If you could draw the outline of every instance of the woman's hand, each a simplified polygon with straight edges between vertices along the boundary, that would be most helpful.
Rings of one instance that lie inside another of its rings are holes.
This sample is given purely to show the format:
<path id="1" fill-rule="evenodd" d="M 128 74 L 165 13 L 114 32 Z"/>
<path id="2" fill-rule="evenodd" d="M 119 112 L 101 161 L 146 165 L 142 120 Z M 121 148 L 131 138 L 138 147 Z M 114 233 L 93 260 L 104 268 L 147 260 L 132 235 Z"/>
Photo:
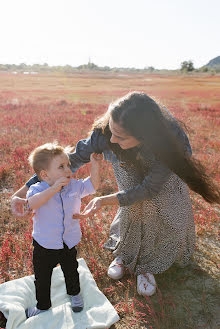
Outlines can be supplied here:
<path id="1" fill-rule="evenodd" d="M 119 202 L 117 197 L 117 193 L 113 194 L 112 194 L 99 197 L 96 197 L 90 201 L 88 205 L 85 207 L 84 211 L 80 214 L 74 214 L 73 217 L 75 219 L 84 219 L 87 217 L 89 217 L 96 213 L 102 206 L 114 205 L 118 205 L 119 207 Z"/>
<path id="2" fill-rule="evenodd" d="M 95 198 L 91 200 L 85 208 L 83 212 L 80 214 L 74 214 L 73 217 L 75 219 L 84 219 L 93 215 L 100 209 L 101 209 L 102 205 L 102 198 L 100 197 L 95 197 Z"/>
<path id="3" fill-rule="evenodd" d="M 29 211 L 29 210 L 26 205 L 27 205 L 26 200 L 26 199 L 18 197 L 19 196 L 13 196 L 11 200 L 11 205 L 12 213 L 17 216 L 21 216 L 19 217 L 26 215 Z"/>

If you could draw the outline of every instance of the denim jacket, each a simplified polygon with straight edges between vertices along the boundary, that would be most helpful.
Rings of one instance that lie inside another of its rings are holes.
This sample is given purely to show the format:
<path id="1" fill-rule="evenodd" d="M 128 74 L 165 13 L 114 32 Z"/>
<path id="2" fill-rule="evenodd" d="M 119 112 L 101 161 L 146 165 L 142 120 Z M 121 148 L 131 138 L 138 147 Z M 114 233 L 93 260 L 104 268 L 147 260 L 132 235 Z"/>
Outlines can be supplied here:
<path id="1" fill-rule="evenodd" d="M 170 169 L 160 162 L 154 159 L 153 160 L 152 165 L 146 176 L 143 179 L 141 183 L 131 189 L 120 191 L 117 194 L 118 201 L 120 206 L 127 206 L 131 204 L 155 197 L 161 190 L 163 186 L 167 181 L 172 173 Z M 73 173 L 84 164 L 89 162 L 91 153 L 103 153 L 105 160 L 112 162 L 119 161 L 114 153 L 110 149 L 105 136 L 99 130 L 95 130 L 87 139 L 80 140 L 77 144 L 74 152 L 69 154 L 71 165 L 71 169 Z M 173 121 L 171 126 L 181 146 L 183 151 L 191 155 L 192 153 L 191 147 L 188 138 L 183 130 Z M 35 175 L 25 184 L 29 187 L 38 181 L 38 177 Z M 143 149 L 141 153 L 141 157 L 144 161 L 148 156 L 147 149 Z"/>

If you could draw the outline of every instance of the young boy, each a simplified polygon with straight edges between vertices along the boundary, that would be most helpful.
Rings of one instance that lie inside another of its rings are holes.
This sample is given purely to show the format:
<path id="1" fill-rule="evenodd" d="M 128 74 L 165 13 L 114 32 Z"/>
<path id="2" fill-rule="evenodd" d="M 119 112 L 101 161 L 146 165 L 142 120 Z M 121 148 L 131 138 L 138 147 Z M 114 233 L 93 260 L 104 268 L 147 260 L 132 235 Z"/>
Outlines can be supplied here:
<path id="1" fill-rule="evenodd" d="M 64 274 L 67 292 L 70 296 L 71 300 L 71 305 L 74 312 L 80 312 L 83 308 L 83 301 L 80 292 L 79 274 L 77 270 L 78 264 L 76 257 L 77 252 L 75 247 L 79 242 L 81 238 L 81 232 L 79 220 L 72 218 L 73 214 L 80 213 L 81 199 L 85 196 L 94 193 L 99 184 L 99 166 L 102 155 L 91 154 L 91 176 L 83 180 L 71 179 L 70 161 L 64 149 L 56 143 L 48 143 L 36 148 L 29 157 L 29 162 L 41 181 L 29 187 L 27 194 L 27 200 L 29 208 L 34 211 L 33 224 L 33 262 L 35 277 L 35 284 L 37 305 L 26 310 L 27 317 L 34 316 L 49 309 L 51 305 L 50 293 L 51 279 L 53 269 L 59 263 Z"/>

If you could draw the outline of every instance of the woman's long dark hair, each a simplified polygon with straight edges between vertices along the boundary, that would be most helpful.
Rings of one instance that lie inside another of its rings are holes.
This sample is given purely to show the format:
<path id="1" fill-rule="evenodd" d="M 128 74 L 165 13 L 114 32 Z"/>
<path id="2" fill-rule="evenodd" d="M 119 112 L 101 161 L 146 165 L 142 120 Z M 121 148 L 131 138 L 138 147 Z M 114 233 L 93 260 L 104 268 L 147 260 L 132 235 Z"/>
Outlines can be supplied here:
<path id="1" fill-rule="evenodd" d="M 194 191 L 202 196 L 208 203 L 220 203 L 220 193 L 219 188 L 206 173 L 204 166 L 184 149 L 184 135 L 183 128 L 179 121 L 173 118 L 165 108 L 159 105 L 151 98 L 144 93 L 138 92 L 131 92 L 110 105 L 108 111 L 99 119 L 94 122 L 93 129 L 102 129 L 103 133 L 106 137 L 112 150 L 121 158 L 125 160 L 132 161 L 132 156 L 129 150 L 122 150 L 119 145 L 110 143 L 111 133 L 109 126 L 109 119 L 110 117 L 126 131 L 130 135 L 134 137 L 153 152 L 156 158 L 168 167 L 177 175 Z M 178 134 L 182 134 L 182 139 L 178 138 Z"/>

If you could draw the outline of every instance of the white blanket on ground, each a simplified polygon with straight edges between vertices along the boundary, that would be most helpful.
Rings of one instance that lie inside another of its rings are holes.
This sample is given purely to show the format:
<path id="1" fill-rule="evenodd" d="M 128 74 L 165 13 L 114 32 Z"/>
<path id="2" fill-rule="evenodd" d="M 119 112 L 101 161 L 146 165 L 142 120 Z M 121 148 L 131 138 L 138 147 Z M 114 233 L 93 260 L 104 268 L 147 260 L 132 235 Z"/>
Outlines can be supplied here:
<path id="1" fill-rule="evenodd" d="M 108 328 L 113 324 L 119 320 L 119 316 L 109 301 L 98 288 L 83 258 L 78 259 L 79 265 L 78 269 L 80 277 L 81 293 L 84 300 L 84 309 L 79 313 L 74 313 L 71 308 L 70 299 L 66 292 L 64 277 L 60 266 L 54 268 L 52 277 L 51 292 L 51 296 L 52 308 L 46 312 L 40 314 L 36 316 L 26 319 L 25 308 L 36 305 L 34 279 L 34 275 L 28 276 L 7 282 L 0 285 L 0 310 L 7 319 L 6 329 L 89 329 Z"/>

